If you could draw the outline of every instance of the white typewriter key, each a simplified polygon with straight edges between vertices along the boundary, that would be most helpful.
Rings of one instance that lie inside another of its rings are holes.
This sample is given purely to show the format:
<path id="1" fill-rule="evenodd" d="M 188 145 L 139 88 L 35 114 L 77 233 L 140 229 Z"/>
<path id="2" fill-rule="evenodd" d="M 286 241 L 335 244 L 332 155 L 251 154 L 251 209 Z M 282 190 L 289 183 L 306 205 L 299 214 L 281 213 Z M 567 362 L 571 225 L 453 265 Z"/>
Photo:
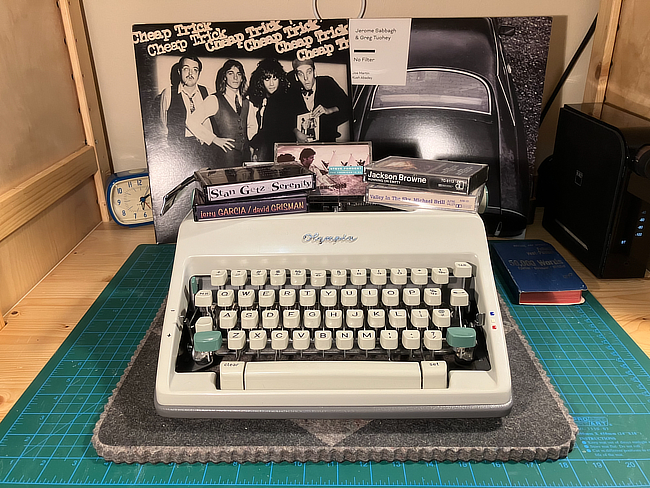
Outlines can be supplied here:
<path id="1" fill-rule="evenodd" d="M 211 286 L 224 286 L 226 283 L 228 274 L 226 270 L 222 269 L 217 270 L 211 270 Z"/>
<path id="2" fill-rule="evenodd" d="M 449 309 L 433 309 L 432 312 L 432 323 L 438 327 L 445 328 L 450 326 L 450 321 L 451 315 Z"/>
<path id="3" fill-rule="evenodd" d="M 352 328 L 359 328 L 363 327 L 364 323 L 364 315 L 362 310 L 356 309 L 348 309 L 346 312 L 346 323 L 347 327 Z"/>
<path id="4" fill-rule="evenodd" d="M 265 329 L 276 329 L 279 325 L 279 310 L 266 310 L 262 312 L 262 327 Z"/>
<path id="5" fill-rule="evenodd" d="M 403 285 L 407 283 L 408 276 L 406 268 L 391 268 L 390 273 L 390 280 L 392 284 L 397 285 Z"/>
<path id="6" fill-rule="evenodd" d="M 221 308 L 225 308 L 232 307 L 234 300 L 234 291 L 230 289 L 226 290 L 219 290 L 217 293 L 217 306 Z"/>
<path id="7" fill-rule="evenodd" d="M 337 305 L 337 289 L 320 289 L 320 303 L 322 307 L 333 307 Z"/>
<path id="8" fill-rule="evenodd" d="M 267 269 L 257 269 L 251 271 L 251 284 L 257 286 L 262 286 L 266 284 L 267 278 Z"/>
<path id="9" fill-rule="evenodd" d="M 386 269 L 371 269 L 370 274 L 370 282 L 375 285 L 385 285 L 387 281 L 387 276 Z"/>
<path id="10" fill-rule="evenodd" d="M 194 303 L 196 307 L 212 307 L 212 290 L 199 290 L 194 297 Z"/>
<path id="11" fill-rule="evenodd" d="M 259 306 L 265 308 L 274 306 L 275 300 L 275 290 L 266 289 L 258 291 L 258 300 Z"/>
<path id="12" fill-rule="evenodd" d="M 377 329 L 385 327 L 385 311 L 382 309 L 368 309 L 368 325 L 373 328 Z"/>
<path id="13" fill-rule="evenodd" d="M 330 329 L 337 329 L 342 327 L 343 315 L 342 310 L 325 310 L 325 326 Z"/>
<path id="14" fill-rule="evenodd" d="M 454 271 L 453 273 L 455 277 L 467 278 L 472 277 L 472 267 L 469 263 L 465 262 L 455 262 L 454 267 Z"/>
<path id="15" fill-rule="evenodd" d="M 411 282 L 416 285 L 426 285 L 428 282 L 428 268 L 411 268 Z"/>
<path id="16" fill-rule="evenodd" d="M 444 361 L 423 361 L 420 363 L 422 374 L 422 387 L 426 389 L 442 389 L 447 388 L 447 363 Z"/>
<path id="17" fill-rule="evenodd" d="M 316 291 L 313 289 L 300 289 L 299 292 L 299 300 L 300 306 L 305 307 L 311 307 L 315 306 L 316 302 Z"/>
<path id="18" fill-rule="evenodd" d="M 354 333 L 349 330 L 336 330 L 336 347 L 340 350 L 349 350 L 353 348 L 354 342 Z"/>
<path id="19" fill-rule="evenodd" d="M 292 333 L 292 344 L 294 349 L 299 350 L 305 350 L 309 348 L 310 344 L 310 333 L 305 330 L 294 330 Z"/>
<path id="20" fill-rule="evenodd" d="M 426 288 L 424 291 L 424 301 L 426 305 L 433 306 L 441 306 L 441 300 L 442 296 L 441 289 L 437 288 Z"/>
<path id="21" fill-rule="evenodd" d="M 357 341 L 358 345 L 361 350 L 371 350 L 375 348 L 376 340 L 376 332 L 373 330 L 362 330 L 358 332 Z"/>
<path id="22" fill-rule="evenodd" d="M 256 310 L 247 310 L 241 312 L 241 327 L 244 329 L 256 329 L 259 321 L 258 311 Z"/>
<path id="23" fill-rule="evenodd" d="M 333 286 L 345 286 L 347 283 L 347 269 L 331 269 L 330 281 Z"/>
<path id="24" fill-rule="evenodd" d="M 420 330 L 403 330 L 402 333 L 402 344 L 404 348 L 411 350 L 420 349 Z"/>
<path id="25" fill-rule="evenodd" d="M 442 332 L 439 330 L 425 330 L 423 340 L 425 348 L 430 350 L 435 351 L 442 349 Z"/>
<path id="26" fill-rule="evenodd" d="M 380 344 L 383 349 L 390 350 L 396 349 L 398 346 L 398 335 L 397 331 L 393 330 L 385 330 L 380 331 Z"/>
<path id="27" fill-rule="evenodd" d="M 251 350 L 261 350 L 265 348 L 267 344 L 267 330 L 253 330 L 249 332 L 249 346 Z"/>
<path id="28" fill-rule="evenodd" d="M 358 289 L 354 289 L 346 288 L 341 290 L 341 304 L 346 307 L 355 307 L 357 304 Z"/>
<path id="29" fill-rule="evenodd" d="M 283 310 L 283 319 L 282 323 L 284 328 L 298 328 L 300 325 L 300 314 L 299 310 L 295 310 L 291 309 L 292 310 Z"/>
<path id="30" fill-rule="evenodd" d="M 286 280 L 286 269 L 272 269 L 270 275 L 270 281 L 271 285 L 277 286 L 281 286 L 285 284 Z"/>
<path id="31" fill-rule="evenodd" d="M 394 307 L 399 305 L 399 290 L 395 289 L 382 289 L 382 302 L 384 306 L 390 307 Z"/>
<path id="32" fill-rule="evenodd" d="M 469 303 L 469 296 L 467 292 L 463 289 L 452 289 L 450 293 L 450 302 L 449 302 L 451 306 L 467 306 Z"/>
<path id="33" fill-rule="evenodd" d="M 280 306 L 285 307 L 291 307 L 295 305 L 296 299 L 296 293 L 295 289 L 289 288 L 279 290 L 279 302 Z"/>
<path id="34" fill-rule="evenodd" d="M 360 286 L 366 285 L 367 281 L 367 273 L 366 269 L 350 269 L 350 280 L 353 285 Z"/>
<path id="35" fill-rule="evenodd" d="M 378 304 L 378 290 L 373 288 L 369 289 L 364 287 L 361 292 L 361 302 L 363 306 L 370 307 L 376 307 Z"/>
<path id="36" fill-rule="evenodd" d="M 310 284 L 313 286 L 325 286 L 327 279 L 327 274 L 326 270 L 310 270 Z"/>
<path id="37" fill-rule="evenodd" d="M 316 310 L 311 309 L 303 311 L 303 319 L 304 327 L 311 329 L 319 328 L 321 324 L 321 310 Z"/>
<path id="38" fill-rule="evenodd" d="M 306 283 L 307 274 L 305 269 L 291 269 L 291 275 L 290 279 L 291 285 L 302 286 Z"/>
<path id="39" fill-rule="evenodd" d="M 195 331 L 197 332 L 208 331 L 212 331 L 213 329 L 213 322 L 211 317 L 209 316 L 202 316 L 196 321 L 195 326 Z"/>
<path id="40" fill-rule="evenodd" d="M 246 284 L 247 280 L 247 270 L 231 270 L 231 285 L 234 286 L 243 286 Z"/>
<path id="41" fill-rule="evenodd" d="M 220 389 L 225 390 L 244 390 L 244 376 L 245 362 L 224 361 L 219 364 L 220 372 Z"/>
<path id="42" fill-rule="evenodd" d="M 234 311 L 221 311 L 219 314 L 219 326 L 221 329 L 228 330 L 234 328 L 237 322 L 237 313 Z"/>
<path id="43" fill-rule="evenodd" d="M 232 350 L 239 350 L 243 349 L 246 343 L 246 335 L 244 331 L 240 330 L 230 330 L 228 333 L 228 348 Z"/>
<path id="44" fill-rule="evenodd" d="M 402 291 L 402 299 L 405 305 L 410 306 L 419 306 L 421 299 L 421 294 L 419 288 L 404 288 Z"/>
<path id="45" fill-rule="evenodd" d="M 316 349 L 322 351 L 331 349 L 332 345 L 332 335 L 331 331 L 327 330 L 320 330 L 314 332 L 314 345 Z"/>
<path id="46" fill-rule="evenodd" d="M 429 324 L 429 314 L 428 310 L 424 309 L 412 309 L 411 312 L 410 321 L 413 326 L 419 329 L 426 329 Z"/>
<path id="47" fill-rule="evenodd" d="M 310 273 L 309 279 L 309 283 L 311 283 L 311 286 L 325 286 L 327 283 L 327 272 L 323 269 L 312 269 Z"/>
<path id="48" fill-rule="evenodd" d="M 252 307 L 255 301 L 255 294 L 254 290 L 248 289 L 241 289 L 243 290 L 238 290 L 237 295 L 237 301 L 239 307 Z"/>
<path id="49" fill-rule="evenodd" d="M 432 281 L 437 284 L 447 284 L 449 281 L 449 272 L 448 268 L 432 268 Z"/>
<path id="50" fill-rule="evenodd" d="M 284 330 L 275 330 L 271 332 L 271 346 L 273 350 L 284 350 L 288 347 L 289 339 L 289 335 L 288 331 Z"/>
<path id="51" fill-rule="evenodd" d="M 389 322 L 392 327 L 398 329 L 405 328 L 407 325 L 407 315 L 406 310 L 402 309 L 390 309 L 389 312 Z"/>

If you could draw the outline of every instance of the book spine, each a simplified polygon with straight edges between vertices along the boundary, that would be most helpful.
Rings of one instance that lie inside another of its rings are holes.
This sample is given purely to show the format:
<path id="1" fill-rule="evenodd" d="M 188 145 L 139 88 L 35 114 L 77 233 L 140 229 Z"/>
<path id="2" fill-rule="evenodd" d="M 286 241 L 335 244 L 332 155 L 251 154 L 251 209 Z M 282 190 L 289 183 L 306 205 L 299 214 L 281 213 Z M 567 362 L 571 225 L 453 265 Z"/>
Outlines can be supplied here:
<path id="1" fill-rule="evenodd" d="M 435 208 L 455 210 L 470 211 L 475 212 L 479 202 L 476 195 L 464 195 L 442 192 L 402 190 L 388 188 L 368 187 L 366 194 L 367 203 L 380 204 L 392 206 L 410 207 L 417 208 Z"/>
<path id="2" fill-rule="evenodd" d="M 247 200 L 217 203 L 210 203 L 194 206 L 193 211 L 195 221 L 202 221 L 229 218 L 279 214 L 299 213 L 307 211 L 307 198 L 305 194 L 300 196 L 272 198 L 254 200 Z"/>
<path id="3" fill-rule="evenodd" d="M 285 193 L 310 190 L 314 188 L 315 184 L 315 178 L 313 174 L 299 176 L 278 178 L 258 181 L 250 181 L 238 183 L 229 183 L 218 185 L 208 185 L 204 187 L 207 200 L 211 202 L 224 201 L 236 199 L 255 197 L 265 197 Z"/>
<path id="4" fill-rule="evenodd" d="M 431 175 L 385 170 L 375 170 L 369 167 L 365 172 L 365 178 L 368 183 L 373 183 L 427 189 L 457 193 L 462 194 L 468 194 L 486 181 L 477 175 L 466 177 L 453 176 Z"/>

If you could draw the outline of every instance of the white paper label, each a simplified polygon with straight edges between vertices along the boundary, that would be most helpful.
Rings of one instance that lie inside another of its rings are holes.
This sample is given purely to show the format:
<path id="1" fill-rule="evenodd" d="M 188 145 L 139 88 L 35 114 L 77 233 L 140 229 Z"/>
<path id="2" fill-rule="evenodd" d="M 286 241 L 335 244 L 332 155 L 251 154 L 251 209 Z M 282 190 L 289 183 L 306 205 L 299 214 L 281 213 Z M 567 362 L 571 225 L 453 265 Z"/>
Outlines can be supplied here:
<path id="1" fill-rule="evenodd" d="M 411 19 L 349 19 L 351 78 L 353 85 L 405 85 L 411 26 Z"/>

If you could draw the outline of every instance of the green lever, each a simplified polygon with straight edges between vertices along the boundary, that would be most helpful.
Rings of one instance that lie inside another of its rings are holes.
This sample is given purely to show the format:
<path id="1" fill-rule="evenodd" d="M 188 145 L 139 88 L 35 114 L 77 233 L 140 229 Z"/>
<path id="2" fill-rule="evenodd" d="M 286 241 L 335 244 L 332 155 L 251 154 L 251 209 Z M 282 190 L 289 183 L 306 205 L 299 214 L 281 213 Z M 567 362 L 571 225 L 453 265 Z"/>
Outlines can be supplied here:
<path id="1" fill-rule="evenodd" d="M 199 331 L 194 336 L 194 350 L 197 352 L 212 352 L 216 351 L 221 347 L 223 339 L 220 331 Z"/>
<path id="2" fill-rule="evenodd" d="M 448 345 L 455 348 L 463 348 L 474 347 L 476 344 L 476 330 L 469 327 L 448 327 L 446 337 Z"/>

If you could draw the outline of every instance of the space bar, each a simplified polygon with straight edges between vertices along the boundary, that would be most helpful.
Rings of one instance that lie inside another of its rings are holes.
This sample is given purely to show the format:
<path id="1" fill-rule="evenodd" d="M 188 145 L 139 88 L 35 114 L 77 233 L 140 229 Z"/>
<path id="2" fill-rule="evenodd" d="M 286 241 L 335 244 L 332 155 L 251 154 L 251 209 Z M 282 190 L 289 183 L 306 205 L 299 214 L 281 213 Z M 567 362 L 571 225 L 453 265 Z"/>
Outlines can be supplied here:
<path id="1" fill-rule="evenodd" d="M 246 364 L 244 376 L 244 386 L 246 390 L 341 390 L 364 389 L 421 389 L 420 365 L 416 362 L 388 362 L 354 361 L 278 361 L 276 362 L 250 362 Z"/>

